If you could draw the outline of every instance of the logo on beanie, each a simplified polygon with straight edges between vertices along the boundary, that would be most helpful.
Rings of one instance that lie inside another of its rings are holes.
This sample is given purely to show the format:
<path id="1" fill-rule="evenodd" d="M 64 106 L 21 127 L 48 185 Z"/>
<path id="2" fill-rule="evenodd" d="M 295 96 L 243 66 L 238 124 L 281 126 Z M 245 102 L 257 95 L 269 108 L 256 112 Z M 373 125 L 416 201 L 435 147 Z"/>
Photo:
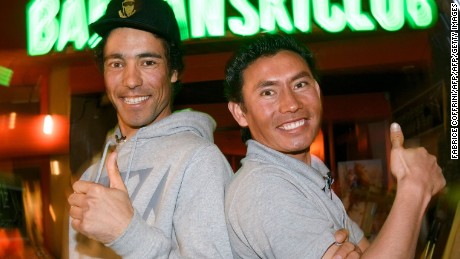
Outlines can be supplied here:
<path id="1" fill-rule="evenodd" d="M 119 10 L 119 17 L 122 18 L 127 18 L 133 15 L 136 11 L 134 8 L 135 8 L 135 1 L 133 0 L 124 0 L 122 3 L 122 10 Z"/>

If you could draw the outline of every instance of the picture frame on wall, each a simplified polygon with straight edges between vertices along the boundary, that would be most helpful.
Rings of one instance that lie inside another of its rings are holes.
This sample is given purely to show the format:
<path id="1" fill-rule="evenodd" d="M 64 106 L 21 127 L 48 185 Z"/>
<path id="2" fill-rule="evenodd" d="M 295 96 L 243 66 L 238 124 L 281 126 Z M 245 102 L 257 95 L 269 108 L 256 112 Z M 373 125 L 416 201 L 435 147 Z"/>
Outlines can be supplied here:
<path id="1" fill-rule="evenodd" d="M 338 162 L 338 173 L 340 184 L 340 192 L 342 201 L 347 212 L 350 218 L 358 224 L 363 230 L 366 236 L 371 239 L 377 234 L 384 222 L 389 206 L 391 207 L 391 202 L 386 200 L 386 182 L 387 184 L 386 174 L 383 169 L 383 161 L 380 159 L 371 159 L 369 160 L 358 160 Z"/>
<path id="2" fill-rule="evenodd" d="M 348 192 L 355 189 L 364 190 L 375 193 L 378 193 L 385 189 L 386 175 L 383 171 L 383 163 L 381 159 L 372 159 L 368 160 L 362 160 L 346 161 L 338 162 L 338 171 L 342 197 Z"/>

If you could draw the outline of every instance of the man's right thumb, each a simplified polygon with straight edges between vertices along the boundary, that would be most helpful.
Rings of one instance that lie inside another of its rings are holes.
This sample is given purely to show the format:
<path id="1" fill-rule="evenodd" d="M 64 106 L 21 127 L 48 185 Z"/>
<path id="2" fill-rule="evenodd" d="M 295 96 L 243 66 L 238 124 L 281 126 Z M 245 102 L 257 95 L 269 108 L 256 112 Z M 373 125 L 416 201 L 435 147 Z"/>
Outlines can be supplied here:
<path id="1" fill-rule="evenodd" d="M 112 151 L 107 157 L 106 165 L 108 177 L 109 177 L 110 184 L 110 188 L 114 188 L 127 192 L 126 186 L 125 185 L 121 177 L 117 164 L 117 155 L 116 151 Z"/>
<path id="2" fill-rule="evenodd" d="M 404 142 L 404 137 L 403 133 L 399 124 L 394 122 L 394 123 L 391 124 L 390 129 L 390 139 L 392 144 L 392 148 L 397 148 L 401 147 L 402 149 Z"/>

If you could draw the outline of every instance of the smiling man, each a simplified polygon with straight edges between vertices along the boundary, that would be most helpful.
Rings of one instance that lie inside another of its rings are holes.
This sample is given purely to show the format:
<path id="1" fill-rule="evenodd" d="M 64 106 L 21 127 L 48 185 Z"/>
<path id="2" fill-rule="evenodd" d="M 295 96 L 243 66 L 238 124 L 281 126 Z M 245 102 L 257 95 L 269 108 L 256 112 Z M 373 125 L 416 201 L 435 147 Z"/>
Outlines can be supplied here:
<path id="1" fill-rule="evenodd" d="M 68 197 L 70 206 L 69 254 L 63 257 L 78 258 L 96 257 L 101 258 L 232 258 L 231 250 L 224 216 L 224 189 L 233 173 L 226 159 L 213 142 L 214 120 L 206 114 L 190 111 L 171 112 L 172 100 L 183 68 L 179 30 L 173 12 L 164 0 L 112 0 L 109 4 L 105 15 L 90 26 L 104 39 L 97 54 L 104 77 L 107 95 L 117 111 L 118 125 L 113 136 L 109 137 L 102 159 L 86 171 L 80 180 L 73 184 L 74 193 Z M 116 146 L 116 151 L 106 155 L 111 145 Z"/>
<path id="2" fill-rule="evenodd" d="M 246 46 L 239 50 L 227 66 L 225 91 L 228 101 L 228 107 L 234 118 L 243 129 L 243 137 L 248 147 L 246 156 L 242 161 L 242 166 L 228 187 L 226 194 L 226 208 L 227 226 L 235 258 L 332 258 L 339 247 L 334 240 L 334 232 L 344 227 L 349 233 L 349 241 L 357 245 L 363 253 L 361 258 L 413 258 L 423 215 L 431 197 L 441 190 L 446 183 L 434 156 L 428 154 L 425 149 L 404 149 L 402 132 L 398 124 L 391 124 L 391 169 L 398 182 L 395 201 L 384 225 L 375 241 L 370 245 L 362 231 L 347 215 L 341 202 L 330 188 L 329 170 L 322 161 L 310 153 L 310 147 L 321 126 L 322 109 L 320 87 L 316 79 L 312 55 L 308 49 L 289 36 L 268 34 L 257 37 Z"/>

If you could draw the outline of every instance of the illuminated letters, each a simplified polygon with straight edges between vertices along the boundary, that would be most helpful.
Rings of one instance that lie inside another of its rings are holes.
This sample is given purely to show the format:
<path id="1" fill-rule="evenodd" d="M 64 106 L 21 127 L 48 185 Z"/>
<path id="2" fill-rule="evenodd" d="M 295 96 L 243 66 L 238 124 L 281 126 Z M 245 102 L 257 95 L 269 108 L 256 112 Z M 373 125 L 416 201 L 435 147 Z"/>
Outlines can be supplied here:
<path id="1" fill-rule="evenodd" d="M 224 0 L 189 0 L 190 5 L 191 29 L 191 34 L 193 38 L 199 38 L 207 36 L 224 36 Z"/>
<path id="2" fill-rule="evenodd" d="M 238 35 L 252 35 L 256 34 L 259 30 L 259 17 L 256 9 L 246 0 L 230 0 L 230 3 L 237 11 L 241 13 L 242 17 L 237 17 L 233 16 L 228 18 L 228 26 L 231 32 Z"/>
<path id="3" fill-rule="evenodd" d="M 106 7 L 110 1 L 111 0 L 89 0 L 88 3 L 88 13 L 89 24 L 94 22 L 99 18 L 105 13 Z"/>
<path id="4" fill-rule="evenodd" d="M 88 17 L 89 21 L 88 22 L 89 24 L 94 22 L 105 13 L 105 11 L 107 4 L 111 1 L 109 0 L 89 0 L 88 3 Z M 90 48 L 94 48 L 102 39 L 103 38 L 99 37 L 95 32 L 88 40 L 88 45 Z"/>
<path id="5" fill-rule="evenodd" d="M 89 36 L 87 23 L 85 3 L 84 0 L 66 0 L 62 6 L 61 15 L 61 24 L 58 42 L 56 47 L 58 51 L 62 51 L 68 42 L 73 41 L 75 49 L 80 50 L 84 48 Z"/>
<path id="6" fill-rule="evenodd" d="M 168 3 L 172 8 L 174 12 L 178 25 L 180 31 L 181 39 L 185 40 L 190 38 L 188 21 L 186 13 L 185 0 L 167 0 Z"/>
<path id="7" fill-rule="evenodd" d="M 292 0 L 293 4 L 292 5 L 294 20 L 295 27 L 300 31 L 305 33 L 310 32 L 311 32 L 311 26 L 310 11 L 311 13 L 310 6 L 310 1 L 300 0 Z"/>
<path id="8" fill-rule="evenodd" d="M 285 5 L 285 0 L 259 0 L 260 24 L 262 29 L 269 32 L 273 32 L 276 28 L 276 24 L 278 24 L 279 28 L 285 32 L 289 33 L 293 31 L 293 27 L 292 22 Z"/>
<path id="9" fill-rule="evenodd" d="M 165 0 L 172 7 L 178 23 L 182 40 L 187 40 L 208 37 L 224 37 L 229 33 L 242 36 L 248 36 L 256 34 L 261 31 L 270 32 L 283 31 L 287 33 L 311 33 L 315 24 L 318 28 L 330 33 L 339 33 L 347 29 L 354 31 L 373 31 L 377 30 L 396 31 L 406 26 L 413 29 L 426 29 L 435 24 L 437 17 L 437 8 L 435 0 L 368 0 L 368 11 L 362 10 L 363 0 L 209 0 Z M 27 50 L 30 55 L 42 55 L 48 53 L 54 46 L 55 51 L 62 51 L 71 43 L 75 49 L 79 50 L 86 47 L 93 48 L 100 42 L 101 37 L 96 34 L 89 35 L 88 25 L 98 19 L 104 12 L 109 0 L 30 0 L 27 6 Z"/>
<path id="10" fill-rule="evenodd" d="M 346 19 L 344 11 L 340 6 L 340 5 L 335 3 L 331 4 L 329 0 L 313 0 L 313 9 L 315 10 L 314 17 L 317 24 L 323 29 L 329 32 L 336 33 L 341 31 L 345 29 L 346 23 Z"/>
<path id="11" fill-rule="evenodd" d="M 401 29 L 404 24 L 404 1 L 398 0 L 371 0 L 370 5 L 372 14 L 382 28 L 388 31 L 395 31 Z"/>
<path id="12" fill-rule="evenodd" d="M 350 28 L 355 31 L 371 31 L 376 29 L 375 23 L 373 19 L 368 16 L 370 15 L 362 13 L 361 6 L 361 1 L 345 0 L 344 3 L 344 7 L 347 20 L 348 23 Z"/>
<path id="13" fill-rule="evenodd" d="M 430 26 L 436 18 L 437 12 L 436 5 L 434 0 L 406 0 L 406 8 L 408 21 L 410 26 L 417 29 L 426 28 Z"/>
<path id="14" fill-rule="evenodd" d="M 28 39 L 27 50 L 30 55 L 42 55 L 48 53 L 52 48 L 58 37 L 59 24 L 56 18 L 55 18 L 59 10 L 59 0 L 35 0 L 28 3 L 27 16 L 27 33 Z"/>

